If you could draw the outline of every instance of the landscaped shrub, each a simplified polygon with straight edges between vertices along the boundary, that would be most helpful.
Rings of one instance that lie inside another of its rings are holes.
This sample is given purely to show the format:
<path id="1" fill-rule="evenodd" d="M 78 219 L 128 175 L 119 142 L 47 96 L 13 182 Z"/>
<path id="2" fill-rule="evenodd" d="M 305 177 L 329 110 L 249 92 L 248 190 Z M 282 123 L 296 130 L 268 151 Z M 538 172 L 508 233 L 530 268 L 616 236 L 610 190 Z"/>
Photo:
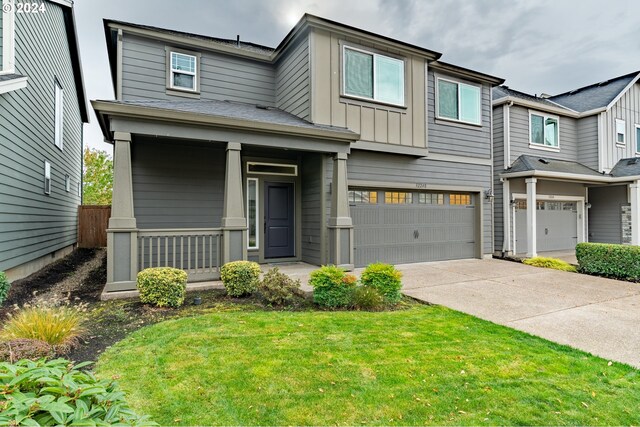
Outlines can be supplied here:
<path id="1" fill-rule="evenodd" d="M 576 272 L 577 270 L 574 266 L 564 261 L 558 259 L 546 257 L 533 257 L 522 261 L 524 264 L 533 266 L 571 272 Z"/>
<path id="2" fill-rule="evenodd" d="M 7 341 L 0 342 L 0 362 L 8 362 L 13 363 L 21 359 L 35 360 L 47 357 L 54 357 L 54 352 L 52 346 L 43 341 L 34 339 L 15 339 Z"/>
<path id="3" fill-rule="evenodd" d="M 82 307 L 76 307 L 68 305 L 53 305 L 42 304 L 31 306 L 26 306 L 13 313 L 10 313 L 0 335 L 3 340 L 27 339 L 40 340 L 50 345 L 56 354 L 64 354 L 78 343 L 79 338 L 84 334 Z"/>
<path id="4" fill-rule="evenodd" d="M 576 247 L 576 255 L 579 265 L 579 270 L 582 272 L 635 281 L 640 281 L 640 247 L 615 244 L 587 243 L 579 243 Z"/>
<path id="5" fill-rule="evenodd" d="M 147 268 L 138 273 L 137 278 L 137 285 L 140 295 L 140 300 L 144 303 L 152 304 L 161 307 L 170 307 L 175 308 L 181 306 L 184 302 L 186 290 L 187 278 L 187 273 L 179 269 L 167 267 L 157 267 L 155 268 Z"/>
<path id="6" fill-rule="evenodd" d="M 235 261 L 224 264 L 221 269 L 221 278 L 229 296 L 238 297 L 252 294 L 256 291 L 260 280 L 260 275 L 261 271 L 260 267 L 257 263 L 248 261 Z"/>
<path id="7" fill-rule="evenodd" d="M 367 266 L 361 276 L 361 283 L 366 287 L 373 287 L 383 296 L 386 301 L 393 303 L 398 302 L 401 298 L 401 294 L 400 290 L 402 286 L 401 280 L 402 274 L 400 271 L 396 270 L 393 265 L 381 263 L 374 263 Z"/>
<path id="8" fill-rule="evenodd" d="M 384 304 L 384 299 L 383 297 L 376 288 L 367 286 L 360 286 L 353 289 L 352 296 L 352 305 L 355 309 L 362 310 L 377 310 L 382 308 Z"/>
<path id="9" fill-rule="evenodd" d="M 5 273 L 1 271 L 0 272 L 0 307 L 6 299 L 7 296 L 9 291 L 10 285 Z"/>
<path id="10" fill-rule="evenodd" d="M 258 288 L 263 298 L 267 303 L 275 305 L 282 305 L 291 304 L 301 297 L 300 280 L 294 280 L 285 274 L 279 271 L 278 267 L 274 267 L 265 274 L 261 282 L 259 282 Z"/>
<path id="11" fill-rule="evenodd" d="M 58 359 L 49 361 L 36 361 L 22 360 L 14 364 L 0 362 L 0 425 L 111 425 L 115 424 L 126 425 L 156 425 L 145 416 L 138 416 L 129 408 L 117 383 L 111 380 L 98 380 L 90 373 L 81 370 L 88 362 L 74 366 L 72 362 L 64 359 Z"/>
<path id="12" fill-rule="evenodd" d="M 314 288 L 313 294 L 314 302 L 320 305 L 333 308 L 340 307 L 346 307 L 351 304 L 352 292 L 355 287 L 355 283 L 347 276 L 343 270 L 333 265 L 329 265 L 313 271 L 310 275 L 309 285 Z"/>

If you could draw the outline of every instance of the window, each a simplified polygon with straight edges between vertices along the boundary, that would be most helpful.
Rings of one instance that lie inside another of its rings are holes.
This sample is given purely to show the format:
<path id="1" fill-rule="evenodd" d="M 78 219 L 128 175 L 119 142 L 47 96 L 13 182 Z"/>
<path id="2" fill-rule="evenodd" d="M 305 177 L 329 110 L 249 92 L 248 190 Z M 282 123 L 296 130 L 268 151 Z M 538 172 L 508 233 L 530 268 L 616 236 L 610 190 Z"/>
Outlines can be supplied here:
<path id="1" fill-rule="evenodd" d="M 640 125 L 636 125 L 636 153 L 640 153 Z"/>
<path id="2" fill-rule="evenodd" d="M 432 204 L 443 205 L 444 203 L 444 194 L 428 193 L 419 193 L 418 198 L 418 203 L 423 204 Z"/>
<path id="3" fill-rule="evenodd" d="M 438 100 L 437 104 L 438 108 L 438 117 L 473 124 L 481 124 L 481 90 L 479 86 L 471 85 L 438 78 L 437 93 Z"/>
<path id="4" fill-rule="evenodd" d="M 449 198 L 450 204 L 451 205 L 471 205 L 471 195 L 469 194 L 450 194 Z"/>
<path id="5" fill-rule="evenodd" d="M 385 192 L 385 204 L 411 204 L 413 200 L 412 197 L 412 193 L 402 192 Z"/>
<path id="6" fill-rule="evenodd" d="M 63 126 L 64 94 L 63 89 L 56 78 L 54 86 L 55 88 L 55 102 L 54 125 L 54 143 L 59 149 L 63 150 Z"/>
<path id="7" fill-rule="evenodd" d="M 258 180 L 254 178 L 249 178 L 247 181 L 247 209 L 248 231 L 248 249 L 258 249 L 258 212 L 257 214 L 258 206 Z"/>
<path id="8" fill-rule="evenodd" d="M 344 47 L 343 64 L 343 93 L 348 96 L 352 96 L 397 105 L 404 105 L 404 61 L 399 59 L 346 47 Z"/>
<path id="9" fill-rule="evenodd" d="M 377 204 L 377 191 L 357 190 L 349 190 L 348 199 L 350 203 L 355 204 Z"/>
<path id="10" fill-rule="evenodd" d="M 197 91 L 197 56 L 171 51 L 170 54 L 170 88 L 192 91 Z"/>
<path id="11" fill-rule="evenodd" d="M 533 145 L 554 148 L 559 148 L 559 119 L 556 117 L 552 117 L 540 114 L 530 113 L 530 144 Z"/>
<path id="12" fill-rule="evenodd" d="M 77 195 L 78 197 L 82 197 L 82 186 L 81 182 L 78 182 L 77 185 Z"/>
<path id="13" fill-rule="evenodd" d="M 254 174 L 272 175 L 291 176 L 297 176 L 297 165 L 274 164 L 270 163 L 247 162 L 247 172 Z"/>
<path id="14" fill-rule="evenodd" d="M 71 183 L 69 175 L 65 175 L 65 190 L 66 192 L 70 192 L 71 187 Z"/>
<path id="15" fill-rule="evenodd" d="M 44 165 L 44 193 L 48 195 L 49 194 L 51 193 L 51 167 L 49 162 L 45 160 Z"/>
<path id="16" fill-rule="evenodd" d="M 626 143 L 625 121 L 623 120 L 617 119 L 615 120 L 616 128 L 616 143 L 622 145 Z"/>

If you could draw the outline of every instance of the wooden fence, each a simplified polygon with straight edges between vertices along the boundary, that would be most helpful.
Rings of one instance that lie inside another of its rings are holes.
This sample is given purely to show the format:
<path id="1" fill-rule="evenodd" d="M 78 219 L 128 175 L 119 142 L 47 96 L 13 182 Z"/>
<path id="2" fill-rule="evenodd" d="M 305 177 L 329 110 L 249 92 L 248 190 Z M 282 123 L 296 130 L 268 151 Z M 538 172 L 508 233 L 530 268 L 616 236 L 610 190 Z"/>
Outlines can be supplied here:
<path id="1" fill-rule="evenodd" d="M 111 212 L 111 206 L 89 205 L 79 206 L 78 222 L 78 247 L 83 248 L 93 248 L 106 247 L 107 243 L 107 234 L 106 232 Z"/>

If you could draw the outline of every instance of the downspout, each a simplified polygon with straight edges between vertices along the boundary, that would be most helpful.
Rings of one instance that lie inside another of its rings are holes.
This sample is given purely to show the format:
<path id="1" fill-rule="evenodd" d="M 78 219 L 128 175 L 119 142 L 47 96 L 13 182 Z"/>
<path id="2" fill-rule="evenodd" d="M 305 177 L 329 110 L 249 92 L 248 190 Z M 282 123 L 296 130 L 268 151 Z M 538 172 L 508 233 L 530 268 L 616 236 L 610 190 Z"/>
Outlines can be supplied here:
<path id="1" fill-rule="evenodd" d="M 502 253 L 503 257 L 511 250 L 510 246 L 511 238 L 511 217 L 510 204 L 511 198 L 509 180 L 500 179 L 503 185 L 503 242 Z M 503 106 L 503 136 L 504 170 L 508 169 L 510 165 L 510 107 L 513 106 L 513 100 Z"/>
<path id="2" fill-rule="evenodd" d="M 494 204 L 495 196 L 495 189 L 494 182 L 495 178 L 494 173 L 494 161 L 493 163 L 494 156 L 493 139 L 494 133 L 493 110 L 492 103 L 493 105 L 492 88 L 489 88 L 490 100 L 490 160 L 491 158 L 490 167 L 490 189 L 492 197 L 489 198 L 490 204 L 491 214 L 490 218 L 491 228 L 491 252 L 492 258 L 495 251 L 495 202 Z"/>

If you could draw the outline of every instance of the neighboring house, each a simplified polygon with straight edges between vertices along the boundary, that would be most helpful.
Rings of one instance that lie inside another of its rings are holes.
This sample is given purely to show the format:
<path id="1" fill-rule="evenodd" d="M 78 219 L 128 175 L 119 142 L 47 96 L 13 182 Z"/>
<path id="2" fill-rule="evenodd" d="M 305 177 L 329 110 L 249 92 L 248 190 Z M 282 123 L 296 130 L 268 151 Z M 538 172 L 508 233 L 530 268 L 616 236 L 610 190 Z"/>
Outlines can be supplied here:
<path id="1" fill-rule="evenodd" d="M 50 0 L 37 3 L 4 0 L 0 21 L 0 51 L 1 55 L 0 82 L 0 270 L 5 270 L 11 280 L 23 277 L 67 253 L 75 246 L 77 232 L 77 208 L 81 201 L 82 153 L 83 122 L 88 121 L 73 15 L 72 2 L 63 0 Z"/>
<path id="2" fill-rule="evenodd" d="M 495 218 L 495 249 L 497 253 L 532 256 L 545 251 L 573 250 L 576 244 L 584 241 L 640 245 L 640 87 L 640 71 L 630 74 L 554 96 L 532 96 L 503 86 L 493 89 Z"/>
<path id="3" fill-rule="evenodd" d="M 378 261 L 400 263 L 492 256 L 491 88 L 504 80 L 439 61 L 439 53 L 318 17 L 306 14 L 275 49 L 237 40 L 226 40 L 117 21 L 104 21 L 116 101 L 92 101 L 106 139 L 114 142 L 115 165 L 113 207 L 108 233 L 108 291 L 134 289 L 136 273 L 147 266 L 173 266 L 187 270 L 191 281 L 216 278 L 220 263 L 245 258 L 262 263 L 301 261 L 317 265 L 330 263 L 348 268 Z"/>

